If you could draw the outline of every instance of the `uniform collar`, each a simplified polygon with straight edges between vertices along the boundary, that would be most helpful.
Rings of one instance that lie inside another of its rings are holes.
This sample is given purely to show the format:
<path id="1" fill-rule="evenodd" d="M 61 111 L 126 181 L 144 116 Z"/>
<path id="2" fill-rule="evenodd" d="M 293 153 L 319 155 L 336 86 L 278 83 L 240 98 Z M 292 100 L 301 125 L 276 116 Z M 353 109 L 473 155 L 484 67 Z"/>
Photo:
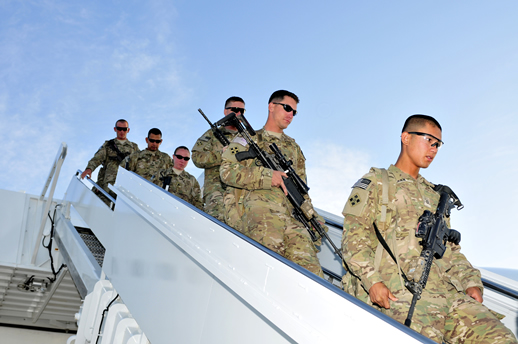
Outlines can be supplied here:
<path id="1" fill-rule="evenodd" d="M 272 134 L 264 128 L 264 125 L 263 127 L 258 133 L 260 132 L 264 138 L 269 138 L 271 141 L 271 139 L 284 140 L 282 141 L 289 139 L 290 137 L 285 134 L 284 131 L 281 133 L 280 134 L 280 138 Z"/>
<path id="2" fill-rule="evenodd" d="M 185 171 L 186 170 L 179 171 L 181 170 L 175 169 L 173 166 L 172 170 L 173 168 L 173 173 L 174 173 L 179 176 L 183 175 Z"/>
<path id="3" fill-rule="evenodd" d="M 421 182 L 425 180 L 419 173 L 416 179 L 415 179 L 410 175 L 409 174 L 404 172 L 393 164 L 391 164 L 388 170 L 390 172 L 393 174 L 397 181 L 407 180 L 410 181 L 416 181 Z"/>
<path id="4" fill-rule="evenodd" d="M 144 151 L 147 154 L 153 155 L 157 155 L 161 153 L 159 150 L 155 151 L 151 151 L 147 149 L 149 148 L 145 148 Z"/>

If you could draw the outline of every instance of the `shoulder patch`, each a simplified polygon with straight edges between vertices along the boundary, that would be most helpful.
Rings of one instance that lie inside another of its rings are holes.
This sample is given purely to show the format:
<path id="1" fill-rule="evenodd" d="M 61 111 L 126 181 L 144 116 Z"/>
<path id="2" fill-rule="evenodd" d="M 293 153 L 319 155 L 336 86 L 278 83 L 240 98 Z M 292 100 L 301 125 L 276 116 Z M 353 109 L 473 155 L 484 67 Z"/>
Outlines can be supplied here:
<path id="1" fill-rule="evenodd" d="M 363 188 L 354 188 L 349 196 L 342 212 L 344 216 L 348 214 L 356 216 L 361 216 L 367 203 L 369 195 L 369 191 L 368 191 Z"/>
<path id="2" fill-rule="evenodd" d="M 222 159 L 225 160 L 233 162 L 238 162 L 235 156 L 235 154 L 241 151 L 246 151 L 245 147 L 240 144 L 233 142 L 232 142 L 225 151 L 222 155 Z"/>
<path id="3" fill-rule="evenodd" d="M 361 178 L 352 186 L 353 190 L 355 188 L 360 188 L 365 190 L 370 185 L 371 181 L 371 180 L 365 178 Z"/>
<path id="4" fill-rule="evenodd" d="M 210 141 L 211 137 L 207 136 L 203 136 L 198 139 L 201 141 L 207 142 Z"/>
<path id="5" fill-rule="evenodd" d="M 375 174 L 371 171 L 358 180 L 352 187 L 352 191 L 347 200 L 343 210 L 343 215 L 349 214 L 355 216 L 361 216 L 365 209 L 369 199 L 369 195 L 371 191 L 373 185 L 375 185 Z"/>

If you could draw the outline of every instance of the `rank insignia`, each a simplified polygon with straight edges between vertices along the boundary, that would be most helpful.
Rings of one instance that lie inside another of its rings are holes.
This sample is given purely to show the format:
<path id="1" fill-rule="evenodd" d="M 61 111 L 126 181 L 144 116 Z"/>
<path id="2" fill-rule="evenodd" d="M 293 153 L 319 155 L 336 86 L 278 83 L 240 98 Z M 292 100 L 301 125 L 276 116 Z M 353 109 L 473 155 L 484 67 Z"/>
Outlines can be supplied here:
<path id="1" fill-rule="evenodd" d="M 230 150 L 231 153 L 235 155 L 238 151 L 239 153 L 239 151 L 238 147 L 231 147 Z"/>
<path id="2" fill-rule="evenodd" d="M 349 200 L 349 202 L 351 205 L 353 207 L 361 202 L 361 200 L 358 194 L 354 194 L 356 195 L 351 196 Z"/>

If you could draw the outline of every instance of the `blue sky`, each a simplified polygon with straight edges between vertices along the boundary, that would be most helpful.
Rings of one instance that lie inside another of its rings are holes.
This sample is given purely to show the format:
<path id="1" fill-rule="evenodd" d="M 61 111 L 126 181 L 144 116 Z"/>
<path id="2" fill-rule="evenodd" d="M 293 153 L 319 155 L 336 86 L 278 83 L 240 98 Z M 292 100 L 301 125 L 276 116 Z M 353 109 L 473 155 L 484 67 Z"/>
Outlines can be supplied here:
<path id="1" fill-rule="evenodd" d="M 461 212 L 453 211 L 452 225 L 463 233 L 463 251 L 474 265 L 517 268 L 518 229 L 513 216 L 518 208 L 518 186 L 512 179 L 518 172 L 517 132 L 518 34 L 518 3 L 514 1 L 268 1 L 255 2 L 229 1 L 22 1 L 0 1 L 0 137 L 4 146 L 1 157 L 0 188 L 39 194 L 61 141 L 70 147 L 56 195 L 61 198 L 75 170 L 82 169 L 104 141 L 113 137 L 114 120 L 125 117 L 130 123 L 129 139 L 144 147 L 147 130 L 158 126 L 164 134 L 161 150 L 171 153 L 177 145 L 191 146 L 208 127 L 196 110 L 201 107 L 214 122 L 223 115 L 223 101 L 234 94 L 245 98 L 248 119 L 256 129 L 265 123 L 269 94 L 278 89 L 288 89 L 300 96 L 299 114 L 285 133 L 297 139 L 306 156 L 310 193 L 316 206 L 340 215 L 352 184 L 373 166 L 386 167 L 395 162 L 399 153 L 399 136 L 403 122 L 412 113 L 433 115 L 442 125 L 444 146 L 430 168 L 421 172 L 430 181 L 451 186 L 466 206 Z M 197 176 L 202 172 L 190 164 L 186 170 Z"/>

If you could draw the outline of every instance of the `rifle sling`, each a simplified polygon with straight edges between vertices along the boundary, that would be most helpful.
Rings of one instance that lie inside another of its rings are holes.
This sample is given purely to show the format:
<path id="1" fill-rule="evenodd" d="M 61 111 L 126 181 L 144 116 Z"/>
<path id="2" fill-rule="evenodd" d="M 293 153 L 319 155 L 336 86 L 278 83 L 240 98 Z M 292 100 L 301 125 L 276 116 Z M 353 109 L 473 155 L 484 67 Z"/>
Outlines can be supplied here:
<path id="1" fill-rule="evenodd" d="M 113 139 L 109 141 L 109 146 L 116 152 L 117 156 L 117 160 L 120 162 L 122 162 L 127 155 L 127 154 L 122 153 L 115 144 L 115 139 Z"/>
<path id="2" fill-rule="evenodd" d="M 376 234 L 378 240 L 383 247 L 389 254 L 397 265 L 397 261 L 396 258 L 385 240 L 378 229 L 378 228 L 375 222 L 373 222 L 373 224 Z M 406 282 L 410 283 L 410 282 L 406 275 L 401 268 L 400 268 L 402 275 L 402 276 L 405 281 Z"/>

